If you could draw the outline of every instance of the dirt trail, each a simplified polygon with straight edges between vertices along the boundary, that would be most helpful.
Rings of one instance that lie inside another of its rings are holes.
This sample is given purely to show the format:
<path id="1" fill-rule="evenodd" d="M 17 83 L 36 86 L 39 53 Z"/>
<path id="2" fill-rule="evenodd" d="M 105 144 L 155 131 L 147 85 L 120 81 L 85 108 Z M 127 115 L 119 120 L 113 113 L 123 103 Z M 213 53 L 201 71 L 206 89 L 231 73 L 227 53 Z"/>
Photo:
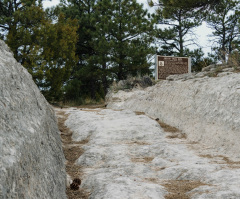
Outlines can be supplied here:
<path id="1" fill-rule="evenodd" d="M 83 153 L 82 145 L 86 144 L 90 140 L 86 140 L 78 142 L 72 140 L 72 131 L 68 128 L 64 124 L 68 117 L 68 113 L 66 115 L 64 111 L 56 111 L 56 112 L 58 119 L 58 123 L 59 129 L 61 133 L 61 138 L 62 142 L 63 150 L 66 160 L 66 170 L 67 174 L 72 178 L 70 179 L 79 178 L 81 179 L 82 174 L 81 171 L 81 166 L 75 164 L 75 162 Z M 78 190 L 71 190 L 69 186 L 66 188 L 66 192 L 69 199 L 87 199 L 89 195 L 89 193 L 85 190 L 81 188 Z"/>

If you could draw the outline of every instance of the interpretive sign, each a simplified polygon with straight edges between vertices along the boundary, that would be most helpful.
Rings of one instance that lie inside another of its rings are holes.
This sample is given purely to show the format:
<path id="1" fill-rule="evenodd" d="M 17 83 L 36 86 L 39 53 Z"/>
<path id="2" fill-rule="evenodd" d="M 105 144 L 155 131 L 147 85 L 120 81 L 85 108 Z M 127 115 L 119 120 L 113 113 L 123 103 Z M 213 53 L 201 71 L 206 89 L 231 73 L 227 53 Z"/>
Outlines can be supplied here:
<path id="1" fill-rule="evenodd" d="M 182 74 L 187 73 L 191 73 L 191 59 L 187 57 L 179 57 L 161 56 L 157 55 L 156 58 L 155 78 L 156 80 L 159 79 L 166 79 L 169 75 Z"/>

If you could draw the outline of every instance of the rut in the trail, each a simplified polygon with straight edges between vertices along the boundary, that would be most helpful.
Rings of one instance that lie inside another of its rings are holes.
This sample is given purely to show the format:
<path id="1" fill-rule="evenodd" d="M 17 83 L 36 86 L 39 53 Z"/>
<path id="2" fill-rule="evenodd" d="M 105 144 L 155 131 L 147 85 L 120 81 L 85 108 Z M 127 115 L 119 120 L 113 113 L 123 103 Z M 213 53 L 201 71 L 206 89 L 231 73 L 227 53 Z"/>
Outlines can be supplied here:
<path id="1" fill-rule="evenodd" d="M 73 141 L 71 137 L 72 133 L 69 128 L 66 127 L 64 123 L 67 119 L 68 115 L 61 111 L 62 112 L 57 112 L 59 129 L 61 133 L 62 144 L 63 146 L 63 150 L 66 160 L 66 170 L 67 174 L 72 178 L 70 179 L 79 178 L 81 179 L 82 174 L 81 171 L 81 166 L 75 164 L 75 161 L 82 155 L 84 151 L 81 147 L 84 144 L 88 143 L 88 139 L 80 142 Z M 69 186 L 66 189 L 66 193 L 69 199 L 87 199 L 89 195 L 89 193 L 85 190 L 81 188 L 78 190 L 71 190 Z"/>
<path id="2" fill-rule="evenodd" d="M 167 190 L 170 193 L 165 196 L 165 199 L 190 199 L 189 195 L 185 194 L 196 188 L 201 186 L 205 185 L 205 184 L 199 181 L 183 180 L 169 180 L 164 184 L 162 184 Z M 159 120 L 159 118 L 154 119 L 156 120 L 166 133 L 168 133 L 170 134 L 166 137 L 172 139 L 178 138 L 181 139 L 186 139 L 186 134 L 182 133 L 178 128 L 171 126 Z M 136 115 L 145 115 L 145 113 L 143 112 L 136 112 L 135 111 Z"/>
<path id="3" fill-rule="evenodd" d="M 188 195 L 186 193 L 200 186 L 201 186 L 205 185 L 203 183 L 199 181 L 183 180 L 170 180 L 163 184 L 162 184 L 168 191 L 170 193 L 165 196 L 165 199 L 190 199 Z M 168 133 L 171 134 L 166 137 L 172 139 L 178 138 L 182 139 L 186 139 L 186 134 L 182 133 L 178 128 L 171 126 L 159 120 L 159 118 L 157 118 L 155 119 L 167 134 Z M 135 111 L 135 114 L 138 115 L 147 115 L 143 112 Z M 152 119 L 154 119 L 154 118 L 149 117 Z M 153 181 L 155 181 L 154 178 Z"/>
<path id="4" fill-rule="evenodd" d="M 128 110 L 115 111 L 110 109 L 84 109 L 71 108 L 62 110 L 56 110 L 59 117 L 59 128 L 62 133 L 62 138 L 64 153 L 67 160 L 66 164 L 67 172 L 72 179 L 78 177 L 82 180 L 82 189 L 78 191 L 73 191 L 67 188 L 67 194 L 70 199 L 80 198 L 85 199 L 89 197 L 93 199 L 123 199 L 127 198 L 132 199 L 215 199 L 217 198 L 222 199 L 236 199 L 240 198 L 239 184 L 240 182 L 240 166 L 239 162 L 231 161 L 231 158 L 208 153 L 208 146 L 200 145 L 197 143 L 189 142 L 185 134 L 181 131 L 160 121 L 159 119 L 150 117 L 141 112 L 135 112 Z"/>

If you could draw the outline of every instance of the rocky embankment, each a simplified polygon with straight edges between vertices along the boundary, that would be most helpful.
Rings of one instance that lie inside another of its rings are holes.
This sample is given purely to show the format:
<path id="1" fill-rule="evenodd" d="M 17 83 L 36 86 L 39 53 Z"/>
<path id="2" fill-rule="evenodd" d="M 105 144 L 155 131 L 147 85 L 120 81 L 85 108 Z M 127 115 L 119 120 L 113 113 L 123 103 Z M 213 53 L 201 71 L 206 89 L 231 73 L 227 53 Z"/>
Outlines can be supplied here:
<path id="1" fill-rule="evenodd" d="M 30 74 L 21 65 L 17 63 L 9 49 L 4 42 L 0 40 L 0 130 L 0 199 L 19 198 L 24 199 L 62 199 L 66 198 L 65 189 L 66 176 L 64 163 L 65 159 L 62 150 L 60 137 L 54 112 L 34 83 Z"/>
<path id="2" fill-rule="evenodd" d="M 169 77 L 168 80 L 160 81 L 154 86 L 143 89 L 136 89 L 129 92 L 121 91 L 109 93 L 107 97 L 107 107 L 115 109 L 127 109 L 144 112 L 151 117 L 157 118 L 166 123 L 176 127 L 186 134 L 188 141 L 195 143 L 199 143 L 208 148 L 208 154 L 211 150 L 211 155 L 222 155 L 227 156 L 233 160 L 240 160 L 240 150 L 239 146 L 240 140 L 240 73 L 232 73 L 226 74 L 226 70 L 223 75 L 218 75 L 218 77 L 210 77 L 198 74 L 198 76 L 188 75 L 177 77 L 178 76 Z"/>
<path id="3" fill-rule="evenodd" d="M 223 156 L 202 155 L 202 150 L 198 144 L 189 142 L 181 131 L 175 128 L 147 116 L 140 112 L 135 112 L 128 110 L 95 109 L 73 108 L 57 110 L 59 118 L 67 117 L 64 123 L 72 131 L 71 142 L 69 146 L 64 138 L 64 146 L 66 154 L 70 151 L 73 157 L 71 159 L 67 154 L 68 166 L 74 166 L 67 173 L 72 177 L 80 177 L 82 181 L 81 189 L 77 191 L 71 190 L 71 198 L 79 199 L 80 190 L 88 192 L 89 199 L 169 199 L 240 199 L 240 193 L 239 187 L 240 179 L 240 162 L 234 162 Z"/>
<path id="4" fill-rule="evenodd" d="M 67 190 L 69 198 L 110 199 L 199 199 L 240 199 L 239 185 L 240 181 L 240 161 L 234 160 L 239 158 L 238 139 L 239 119 L 238 115 L 239 99 L 238 85 L 239 74 L 230 74 L 223 77 L 211 78 L 207 77 L 199 78 L 194 75 L 193 79 L 185 76 L 179 77 L 172 77 L 171 81 L 161 81 L 154 86 L 143 89 L 140 87 L 150 85 L 146 77 L 144 83 L 135 79 L 120 82 L 116 85 L 116 89 L 122 88 L 126 90 L 108 94 L 108 108 L 71 108 L 55 109 L 58 116 L 64 150 L 67 159 L 66 164 L 69 182 Z M 79 178 L 83 181 L 79 190 L 71 190 L 71 183 L 74 178 Z"/>

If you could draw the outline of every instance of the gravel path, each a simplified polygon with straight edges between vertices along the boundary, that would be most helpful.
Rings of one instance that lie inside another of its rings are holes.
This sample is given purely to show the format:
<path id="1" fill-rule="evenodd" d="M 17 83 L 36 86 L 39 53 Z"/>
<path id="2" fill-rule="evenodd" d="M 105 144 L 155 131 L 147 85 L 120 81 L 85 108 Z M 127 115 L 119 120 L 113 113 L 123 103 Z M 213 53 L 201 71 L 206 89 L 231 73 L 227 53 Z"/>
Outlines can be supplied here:
<path id="1" fill-rule="evenodd" d="M 82 189 L 87 190 L 90 194 L 89 198 L 94 199 L 171 199 L 240 199 L 240 163 L 230 161 L 228 157 L 218 156 L 215 157 L 207 154 L 207 147 L 200 149 L 198 143 L 189 143 L 184 133 L 180 132 L 176 129 L 153 119 L 143 114 L 126 110 L 116 111 L 109 109 L 84 109 L 70 108 L 61 110 L 70 115 L 64 124 L 73 132 L 72 139 L 76 144 L 79 142 L 83 152 L 79 158 L 75 161 L 75 164 L 81 166 Z M 88 143 L 83 141 L 88 139 Z"/>

